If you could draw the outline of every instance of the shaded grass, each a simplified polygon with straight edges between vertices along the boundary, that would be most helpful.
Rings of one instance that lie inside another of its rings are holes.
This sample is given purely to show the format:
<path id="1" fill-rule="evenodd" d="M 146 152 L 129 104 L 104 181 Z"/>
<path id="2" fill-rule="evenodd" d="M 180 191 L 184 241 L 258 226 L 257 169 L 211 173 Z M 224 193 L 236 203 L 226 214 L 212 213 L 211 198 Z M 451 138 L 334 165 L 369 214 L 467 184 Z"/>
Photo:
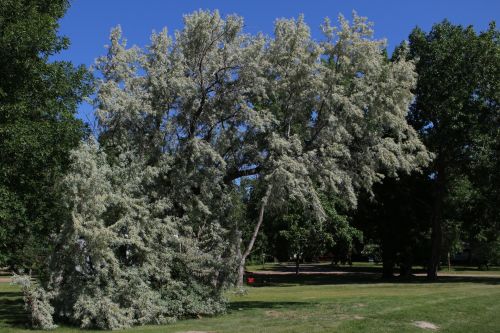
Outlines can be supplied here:
<path id="1" fill-rule="evenodd" d="M 27 320 L 27 314 L 24 309 L 22 299 L 22 294 L 19 290 L 19 288 L 8 283 L 0 283 L 0 332 L 3 332 L 6 328 L 19 327 L 25 327 Z"/>
<path id="2" fill-rule="evenodd" d="M 450 271 L 447 267 L 443 267 L 440 272 L 443 273 L 461 275 L 459 274 L 476 275 L 496 275 L 500 276 L 500 267 L 498 266 L 492 266 L 487 269 L 479 269 L 478 267 L 464 266 L 452 266 Z"/>
<path id="3" fill-rule="evenodd" d="M 355 284 L 372 285 L 392 283 L 395 285 L 418 284 L 429 285 L 429 282 L 425 276 L 417 276 L 409 278 L 405 278 L 395 277 L 391 279 L 382 279 L 380 274 L 366 274 L 354 272 L 337 276 L 317 274 L 307 275 L 254 275 L 256 281 L 251 287 L 288 287 L 298 285 L 348 285 Z M 490 276 L 467 276 L 455 275 L 453 276 L 440 277 L 438 282 L 441 284 L 456 283 L 478 283 L 486 285 L 496 285 L 500 286 L 500 276 L 496 277 Z"/>
<path id="4" fill-rule="evenodd" d="M 320 262 L 318 263 L 306 263 L 300 265 L 300 271 L 310 271 L 314 272 L 327 271 L 354 272 L 361 272 L 382 273 L 382 263 L 364 262 L 354 262 L 352 266 L 348 265 L 342 265 L 332 266 L 330 262 Z M 496 275 L 500 276 L 500 266 L 492 266 L 487 270 L 482 270 L 477 267 L 473 266 L 452 265 L 450 271 L 446 265 L 439 272 L 443 274 L 470 275 Z M 269 263 L 248 265 L 246 266 L 247 271 L 255 272 L 264 271 L 287 272 L 295 272 L 295 263 L 277 263 L 267 262 Z M 413 273 L 417 274 L 419 273 L 423 274 L 427 271 L 421 266 L 413 266 Z"/>
<path id="5" fill-rule="evenodd" d="M 413 326 L 413 321 L 426 321 L 439 325 L 439 332 L 498 332 L 500 325 L 500 279 L 470 278 L 466 280 L 458 280 L 454 277 L 435 283 L 428 283 L 421 279 L 401 283 L 397 281 L 389 283 L 365 277 L 327 277 L 330 280 L 317 280 L 325 277 L 303 276 L 301 281 L 293 276 L 282 276 L 280 281 L 259 288 L 249 287 L 246 295 L 240 296 L 228 292 L 230 303 L 227 314 L 216 317 L 186 320 L 171 325 L 161 326 L 142 326 L 126 331 L 141 332 L 160 332 L 169 333 L 193 330 L 202 331 L 254 333 L 267 332 L 305 332 L 309 333 L 324 332 L 422 332 L 426 330 Z M 22 309 L 21 296 L 16 287 L 6 284 L 0 284 L 0 332 L 24 332 L 23 323 L 27 317 Z M 90 332 L 75 328 L 61 327 L 56 332 Z"/>

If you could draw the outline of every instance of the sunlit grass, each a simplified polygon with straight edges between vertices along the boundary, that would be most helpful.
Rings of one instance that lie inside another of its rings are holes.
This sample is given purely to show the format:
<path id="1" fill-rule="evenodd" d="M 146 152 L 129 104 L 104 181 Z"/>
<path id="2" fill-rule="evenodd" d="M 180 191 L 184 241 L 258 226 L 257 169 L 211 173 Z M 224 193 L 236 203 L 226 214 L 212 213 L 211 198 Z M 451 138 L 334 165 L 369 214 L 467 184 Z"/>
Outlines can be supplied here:
<path id="1" fill-rule="evenodd" d="M 127 331 L 139 332 L 166 333 L 193 331 L 256 333 L 267 332 L 423 332 L 426 331 L 415 326 L 414 321 L 425 321 L 437 325 L 440 332 L 497 332 L 500 325 L 500 278 L 479 278 L 462 281 L 450 279 L 439 283 L 426 283 L 424 279 L 412 282 L 398 283 L 384 283 L 380 280 L 370 281 L 350 280 L 345 278 L 329 277 L 330 280 L 314 280 L 296 279 L 293 275 L 270 286 L 258 287 L 247 287 L 247 295 L 239 296 L 234 293 L 228 292 L 230 304 L 227 314 L 209 318 L 183 320 L 171 325 L 136 327 Z M 4 283 L 0 283 L 0 332 L 34 332 L 25 328 L 26 315 L 22 309 L 21 296 L 17 287 Z M 55 332 L 88 332 L 75 328 L 61 327 Z"/>

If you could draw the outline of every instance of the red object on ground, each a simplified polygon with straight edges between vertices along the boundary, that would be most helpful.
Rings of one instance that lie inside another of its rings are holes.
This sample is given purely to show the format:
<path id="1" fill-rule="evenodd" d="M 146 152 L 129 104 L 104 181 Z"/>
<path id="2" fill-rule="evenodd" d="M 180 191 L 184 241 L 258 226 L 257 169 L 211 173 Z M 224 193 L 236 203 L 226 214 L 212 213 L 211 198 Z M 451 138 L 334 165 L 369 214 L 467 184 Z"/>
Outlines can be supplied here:
<path id="1" fill-rule="evenodd" d="M 255 278 L 253 277 L 248 277 L 247 279 L 247 283 L 250 284 L 254 283 L 255 282 Z"/>

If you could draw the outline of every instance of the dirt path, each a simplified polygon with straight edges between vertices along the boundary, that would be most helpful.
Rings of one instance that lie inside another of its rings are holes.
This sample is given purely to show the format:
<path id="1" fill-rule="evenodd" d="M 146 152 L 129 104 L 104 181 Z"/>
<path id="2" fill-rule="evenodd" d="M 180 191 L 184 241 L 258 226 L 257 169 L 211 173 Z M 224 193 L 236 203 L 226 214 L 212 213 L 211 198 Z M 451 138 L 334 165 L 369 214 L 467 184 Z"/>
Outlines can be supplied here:
<path id="1" fill-rule="evenodd" d="M 500 274 L 470 274 L 452 273 L 438 273 L 438 277 L 456 277 L 475 278 L 496 278 L 500 279 Z M 413 275 L 417 276 L 426 276 L 426 274 L 424 273 L 418 273 Z"/>
<path id="2" fill-rule="evenodd" d="M 299 275 L 310 275 L 333 276 L 347 276 L 351 275 L 364 276 L 376 276 L 382 273 L 375 271 L 366 271 L 358 270 L 354 271 L 334 270 L 324 267 L 320 267 L 311 265 L 308 268 L 307 266 L 300 270 Z M 248 271 L 247 274 L 259 276 L 260 275 L 276 276 L 289 275 L 295 275 L 295 267 L 291 266 L 282 266 L 274 270 L 268 270 Z M 495 278 L 500 279 L 500 274 L 484 274 L 452 273 L 440 272 L 437 277 L 456 278 Z M 426 273 L 415 273 L 414 276 L 419 277 L 425 277 Z"/>
<path id="3" fill-rule="evenodd" d="M 375 275 L 379 273 L 367 272 L 360 272 L 338 271 L 304 271 L 299 271 L 299 275 L 330 275 L 334 276 L 353 275 L 353 274 L 360 275 Z M 258 271 L 248 272 L 249 274 L 258 275 L 294 275 L 297 273 L 290 271 L 269 271 L 261 270 L 263 271 Z"/>

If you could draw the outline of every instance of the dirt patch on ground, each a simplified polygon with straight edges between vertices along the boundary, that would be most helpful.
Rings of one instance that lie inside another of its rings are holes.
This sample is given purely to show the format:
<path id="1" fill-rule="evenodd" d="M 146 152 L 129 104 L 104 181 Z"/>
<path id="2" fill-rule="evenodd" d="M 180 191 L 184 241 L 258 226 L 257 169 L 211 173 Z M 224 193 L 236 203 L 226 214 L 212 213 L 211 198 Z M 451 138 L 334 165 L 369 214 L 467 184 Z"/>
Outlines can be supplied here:
<path id="1" fill-rule="evenodd" d="M 311 314 L 303 313 L 295 311 L 283 311 L 269 310 L 264 312 L 266 317 L 270 317 L 276 319 L 286 319 L 284 320 L 293 319 L 301 319 L 305 320 L 309 318 Z M 365 317 L 358 315 L 338 314 L 334 316 L 334 319 L 339 320 L 361 320 L 365 319 Z"/>
<path id="2" fill-rule="evenodd" d="M 295 311 L 285 311 L 267 310 L 269 311 L 265 311 L 265 315 L 269 317 L 275 318 L 288 319 L 295 319 L 299 317 L 304 318 L 308 318 L 307 314 L 298 313 Z"/>
<path id="3" fill-rule="evenodd" d="M 299 320 L 307 320 L 312 316 L 315 314 L 310 312 L 297 311 L 293 310 L 281 311 L 273 310 L 269 310 L 264 312 L 265 316 L 268 317 L 275 319 L 281 319 L 290 320 L 294 319 Z"/>
<path id="4" fill-rule="evenodd" d="M 179 333 L 217 333 L 214 331 L 183 331 L 181 332 L 176 332 Z"/>
<path id="5" fill-rule="evenodd" d="M 0 277 L 0 283 L 10 283 L 12 281 L 10 277 Z"/>
<path id="6" fill-rule="evenodd" d="M 278 318 L 283 317 L 283 313 L 278 311 L 270 310 L 269 311 L 265 311 L 265 315 L 269 317 Z"/>
<path id="7" fill-rule="evenodd" d="M 414 321 L 413 324 L 415 326 L 423 329 L 434 330 L 438 330 L 439 328 L 438 326 L 432 323 L 424 321 Z"/>

